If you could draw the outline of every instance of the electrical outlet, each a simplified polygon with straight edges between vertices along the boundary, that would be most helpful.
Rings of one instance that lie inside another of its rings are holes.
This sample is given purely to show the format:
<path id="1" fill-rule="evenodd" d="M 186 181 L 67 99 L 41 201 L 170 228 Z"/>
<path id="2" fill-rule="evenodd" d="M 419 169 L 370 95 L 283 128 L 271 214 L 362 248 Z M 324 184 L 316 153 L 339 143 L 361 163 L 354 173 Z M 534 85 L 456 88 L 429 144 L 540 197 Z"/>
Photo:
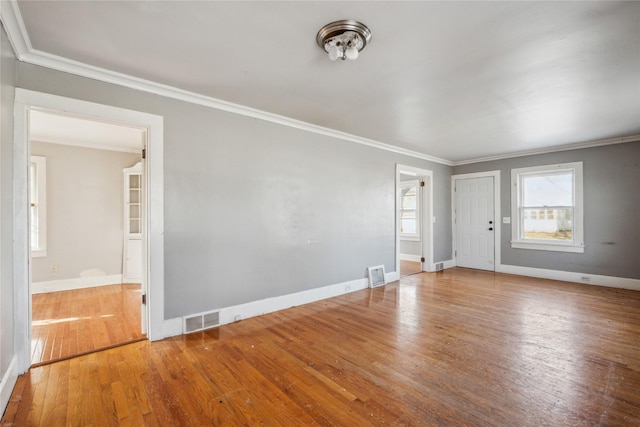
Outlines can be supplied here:
<path id="1" fill-rule="evenodd" d="M 51 265 L 51 271 L 52 273 L 56 273 L 58 272 L 58 268 L 57 265 Z"/>

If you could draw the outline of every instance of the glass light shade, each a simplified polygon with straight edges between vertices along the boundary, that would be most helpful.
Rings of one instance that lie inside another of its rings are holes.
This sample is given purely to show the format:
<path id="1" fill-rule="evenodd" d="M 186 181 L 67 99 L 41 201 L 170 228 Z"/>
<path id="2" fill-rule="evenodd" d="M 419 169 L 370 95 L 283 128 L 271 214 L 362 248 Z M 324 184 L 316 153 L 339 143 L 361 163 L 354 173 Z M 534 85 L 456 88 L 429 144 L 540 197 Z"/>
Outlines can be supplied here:
<path id="1" fill-rule="evenodd" d="M 341 57 L 341 52 L 337 45 L 336 47 L 335 45 L 330 47 L 328 52 L 329 58 L 332 61 L 334 61 Z"/>
<path id="2" fill-rule="evenodd" d="M 345 55 L 348 59 L 353 60 L 357 59 L 359 54 L 357 48 L 352 46 L 353 47 L 350 47 L 346 50 Z"/>

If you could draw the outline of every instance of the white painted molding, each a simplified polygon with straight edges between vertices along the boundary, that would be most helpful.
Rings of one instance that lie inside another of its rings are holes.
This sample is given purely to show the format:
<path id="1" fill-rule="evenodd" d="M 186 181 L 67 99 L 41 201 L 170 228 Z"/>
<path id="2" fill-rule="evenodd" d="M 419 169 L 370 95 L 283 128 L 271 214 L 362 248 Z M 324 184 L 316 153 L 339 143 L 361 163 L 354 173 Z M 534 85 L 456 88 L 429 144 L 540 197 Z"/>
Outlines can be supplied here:
<path id="1" fill-rule="evenodd" d="M 623 278 L 610 276 L 605 276 L 586 273 L 573 272 L 516 266 L 502 264 L 501 269 L 502 273 L 549 279 L 572 282 L 589 285 L 593 285 L 624 289 L 636 290 L 640 291 L 640 279 Z"/>
<path id="2" fill-rule="evenodd" d="M 236 321 L 240 319 L 245 319 L 258 316 L 293 307 L 306 304 L 368 288 L 368 278 L 362 278 L 341 283 L 280 296 L 228 307 L 221 308 L 219 311 L 220 315 L 220 325 L 228 324 Z M 164 320 L 164 333 L 166 337 L 180 335 L 182 334 L 182 327 L 183 317 Z M 385 275 L 385 279 L 388 283 L 397 280 L 399 275 L 394 272 Z M 197 313 L 185 315 L 186 316 L 195 316 Z"/>
<path id="3" fill-rule="evenodd" d="M 13 390 L 17 381 L 18 376 L 17 367 L 17 357 L 18 356 L 14 355 L 11 360 L 11 361 L 4 374 L 0 383 L 0 413 L 4 413 L 5 410 L 8 404 Z"/>
<path id="4" fill-rule="evenodd" d="M 552 153 L 557 152 L 575 150 L 617 144 L 640 141 L 640 135 L 633 135 L 624 137 L 606 139 L 584 142 L 570 144 L 542 149 L 522 151 L 499 155 L 465 160 L 461 161 L 453 162 L 452 166 L 457 166 L 469 164 L 493 161 L 526 156 Z"/>
<path id="5" fill-rule="evenodd" d="M 421 256 L 417 255 L 407 254 L 402 254 L 402 252 L 399 256 L 400 260 L 406 261 L 417 262 L 421 262 Z"/>
<path id="6" fill-rule="evenodd" d="M 86 277 L 81 277 L 69 279 L 64 279 L 51 281 L 33 282 L 32 285 L 32 294 L 36 294 L 62 291 L 110 285 L 122 283 L 122 274 L 112 274 L 114 275 L 109 275 Z"/>
<path id="7" fill-rule="evenodd" d="M 0 10 L 2 19 L 17 57 L 20 61 L 84 77 L 182 101 L 270 122 L 367 146 L 411 157 L 452 166 L 452 162 L 442 159 L 392 145 L 286 117 L 222 100 L 151 81 L 83 63 L 34 49 L 31 44 L 22 19 L 19 9 L 15 0 L 10 0 L 11 7 L 5 7 Z"/>
<path id="8" fill-rule="evenodd" d="M 640 135 L 631 136 L 579 143 L 550 148 L 517 152 L 501 155 L 456 161 L 447 160 L 369 139 L 300 121 L 192 92 L 83 63 L 35 49 L 32 46 L 16 0 L 0 1 L 0 19 L 3 23 L 9 39 L 19 61 L 28 63 L 96 80 L 195 104 L 271 122 L 303 130 L 416 158 L 450 166 L 456 166 L 523 156 L 594 147 L 640 140 Z"/>

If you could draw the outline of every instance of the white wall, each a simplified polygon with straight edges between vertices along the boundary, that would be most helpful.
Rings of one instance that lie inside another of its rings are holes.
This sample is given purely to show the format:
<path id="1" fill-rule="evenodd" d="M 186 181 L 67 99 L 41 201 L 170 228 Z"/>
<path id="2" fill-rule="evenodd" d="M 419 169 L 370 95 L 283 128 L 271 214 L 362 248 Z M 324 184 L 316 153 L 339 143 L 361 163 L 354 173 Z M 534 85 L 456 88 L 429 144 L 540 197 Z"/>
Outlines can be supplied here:
<path id="1" fill-rule="evenodd" d="M 32 258 L 32 282 L 38 282 L 121 274 L 122 270 L 123 228 L 123 168 L 130 167 L 140 160 L 139 154 L 103 150 L 31 141 L 31 154 L 45 156 L 47 163 L 47 256 Z M 56 266 L 54 273 L 52 266 Z"/>

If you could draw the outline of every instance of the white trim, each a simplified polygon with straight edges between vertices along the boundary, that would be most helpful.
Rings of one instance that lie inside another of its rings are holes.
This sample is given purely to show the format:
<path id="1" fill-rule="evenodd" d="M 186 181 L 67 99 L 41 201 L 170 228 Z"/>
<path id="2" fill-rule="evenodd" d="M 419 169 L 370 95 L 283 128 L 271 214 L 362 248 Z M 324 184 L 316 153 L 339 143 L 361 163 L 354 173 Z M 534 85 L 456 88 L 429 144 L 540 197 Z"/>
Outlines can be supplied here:
<path id="1" fill-rule="evenodd" d="M 11 7 L 2 9 L 2 18 L 9 36 L 10 41 L 20 61 L 76 75 L 186 102 L 274 123 L 379 149 L 420 159 L 451 166 L 452 162 L 425 154 L 392 145 L 286 117 L 207 96 L 151 81 L 83 63 L 34 49 L 31 45 L 19 9 L 16 4 L 15 0 L 10 0 Z"/>
<path id="2" fill-rule="evenodd" d="M 516 168 L 511 169 L 511 247 L 519 249 L 554 251 L 578 253 L 584 253 L 584 223 L 583 194 L 584 190 L 583 181 L 583 162 L 578 162 Z M 523 176 L 534 175 L 558 171 L 571 171 L 573 178 L 573 206 L 572 238 L 571 242 L 524 239 L 520 239 L 522 223 L 520 213 L 520 204 L 522 193 L 521 185 Z"/>
<path id="3" fill-rule="evenodd" d="M 502 273 L 533 277 L 592 285 L 640 291 L 640 279 L 623 278 L 611 276 L 596 275 L 587 273 L 571 272 L 536 268 L 507 265 L 502 265 Z"/>
<path id="4" fill-rule="evenodd" d="M 433 234 L 435 217 L 433 216 L 434 208 L 433 198 L 434 188 L 434 180 L 433 171 L 426 169 L 414 167 L 396 163 L 395 191 L 395 213 L 394 218 L 395 222 L 396 242 L 395 240 L 396 269 L 395 273 L 398 277 L 393 280 L 398 280 L 400 276 L 400 241 L 405 239 L 400 232 L 399 214 L 400 202 L 401 204 L 399 188 L 402 183 L 400 175 L 406 173 L 424 179 L 425 185 L 421 199 L 422 206 L 420 207 L 421 217 L 421 234 L 422 256 L 426 259 L 422 265 L 422 269 L 427 268 L 427 271 L 436 271 L 430 267 L 433 265 L 434 249 L 434 238 Z M 427 204 L 427 209 L 423 209 L 425 204 Z"/>
<path id="5" fill-rule="evenodd" d="M 11 395 L 16 383 L 18 378 L 17 363 L 17 357 L 18 356 L 14 355 L 11 360 L 11 361 L 4 374 L 0 383 L 0 406 L 1 410 L 0 413 L 4 413 L 5 410 L 10 400 Z"/>
<path id="6" fill-rule="evenodd" d="M 85 277 L 47 281 L 32 282 L 31 291 L 32 295 L 35 294 L 63 291 L 117 284 L 123 283 L 122 280 L 122 274 L 114 274 L 110 275 Z"/>
<path id="7" fill-rule="evenodd" d="M 582 142 L 547 148 L 515 152 L 507 154 L 457 161 L 453 162 L 453 166 L 457 166 L 485 162 L 500 160 L 519 157 L 544 154 L 575 150 L 597 147 L 624 143 L 640 141 L 640 135 L 633 135 L 629 136 Z"/>
<path id="8" fill-rule="evenodd" d="M 455 220 L 456 202 L 456 194 L 455 190 L 456 186 L 455 180 L 459 179 L 469 179 L 487 177 L 494 177 L 494 257 L 494 272 L 501 272 L 501 228 L 502 224 L 500 188 L 501 184 L 501 174 L 500 170 L 490 171 L 453 175 L 451 176 L 451 200 L 452 204 L 451 208 L 452 240 L 452 254 L 453 266 L 457 265 L 456 258 L 456 224 Z"/>
<path id="9" fill-rule="evenodd" d="M 266 314 L 285 309 L 318 301 L 369 288 L 368 278 L 362 278 L 327 286 L 289 294 L 222 308 L 218 310 L 220 314 L 220 326 L 241 320 Z M 170 319 L 164 321 L 164 329 L 168 336 L 182 335 L 182 323 L 184 317 L 196 316 L 200 313 L 193 313 L 178 318 Z M 389 279 L 390 275 L 386 274 L 385 280 Z"/>
<path id="10" fill-rule="evenodd" d="M 146 227 L 149 248 L 146 258 L 147 278 L 150 290 L 147 298 L 148 324 L 148 338 L 153 341 L 164 338 L 164 219 L 163 148 L 163 117 L 131 110 L 17 88 L 15 92 L 14 125 L 14 229 L 14 295 L 15 299 L 14 316 L 16 336 L 16 353 L 18 357 L 18 372 L 25 372 L 30 365 L 30 336 L 31 302 L 29 286 L 30 280 L 28 233 L 28 193 L 26 167 L 29 156 L 28 129 L 28 109 L 33 108 L 42 108 L 81 116 L 106 120 L 147 130 L 147 151 L 146 168 L 148 187 L 147 193 L 149 215 Z"/>
<path id="11" fill-rule="evenodd" d="M 195 104 L 230 112 L 316 133 L 416 158 L 450 166 L 456 166 L 533 155 L 595 147 L 630 142 L 640 141 L 640 135 L 636 135 L 571 144 L 563 146 L 515 152 L 507 154 L 455 161 L 443 159 L 388 144 L 281 116 L 188 91 L 86 64 L 34 49 L 32 46 L 16 0 L 0 1 L 0 16 L 18 60 L 24 62 L 117 85 Z"/>
<path id="12" fill-rule="evenodd" d="M 399 256 L 400 260 L 405 261 L 417 262 L 421 262 L 421 256 L 417 255 L 408 254 L 404 254 L 400 253 Z"/>

